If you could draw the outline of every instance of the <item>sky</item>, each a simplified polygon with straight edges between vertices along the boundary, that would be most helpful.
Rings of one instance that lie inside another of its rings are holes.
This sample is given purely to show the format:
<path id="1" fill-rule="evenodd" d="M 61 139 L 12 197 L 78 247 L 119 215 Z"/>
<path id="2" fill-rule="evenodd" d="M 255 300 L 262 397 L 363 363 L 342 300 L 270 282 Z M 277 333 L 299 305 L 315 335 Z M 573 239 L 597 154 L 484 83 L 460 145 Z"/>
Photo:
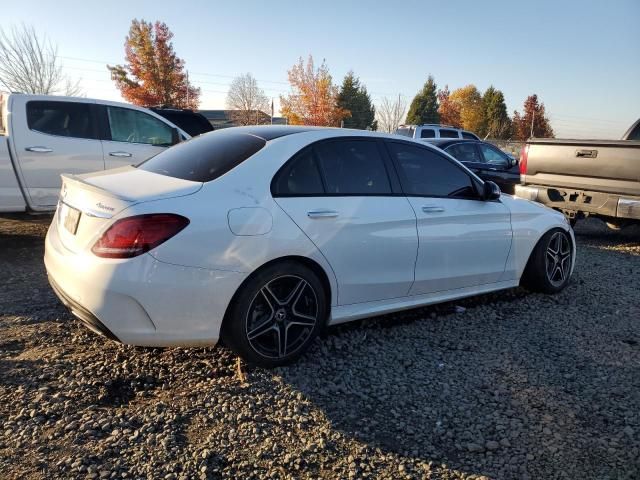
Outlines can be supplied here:
<path id="1" fill-rule="evenodd" d="M 317 63 L 325 59 L 335 83 L 340 84 L 345 74 L 352 69 L 367 87 L 375 103 L 402 95 L 409 103 L 431 73 L 440 88 L 447 84 L 451 90 L 473 83 L 482 91 L 491 85 L 503 91 L 510 115 L 521 108 L 527 96 L 534 93 L 543 101 L 557 137 L 590 138 L 619 138 L 640 115 L 640 0 L 536 0 L 532 2 L 497 1 L 333 1 L 312 2 L 294 1 L 130 1 L 111 0 L 107 2 L 24 0 L 3 4 L 0 27 L 4 29 L 23 23 L 32 26 L 55 43 L 66 74 L 79 81 L 87 97 L 122 100 L 105 66 L 124 62 L 124 41 L 133 18 L 164 21 L 174 34 L 174 50 L 186 63 L 191 82 L 202 89 L 201 109 L 224 108 L 227 89 L 234 76 L 250 72 L 278 108 L 280 95 L 288 93 L 287 72 L 298 59 L 312 54 Z"/>

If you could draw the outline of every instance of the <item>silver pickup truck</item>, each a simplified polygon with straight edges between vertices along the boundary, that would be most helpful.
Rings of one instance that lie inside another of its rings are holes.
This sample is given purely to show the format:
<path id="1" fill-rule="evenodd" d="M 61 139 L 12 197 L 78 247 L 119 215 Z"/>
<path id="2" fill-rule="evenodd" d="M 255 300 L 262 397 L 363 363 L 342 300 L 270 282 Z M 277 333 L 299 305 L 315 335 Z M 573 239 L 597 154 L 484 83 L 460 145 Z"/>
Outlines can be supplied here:
<path id="1" fill-rule="evenodd" d="M 536 201 L 563 212 L 573 224 L 579 219 L 589 216 L 600 217 L 611 229 L 618 229 L 632 223 L 640 223 L 640 119 L 625 134 L 621 140 L 531 139 L 522 149 L 520 163 L 521 184 L 516 186 L 515 192 L 516 196 Z"/>

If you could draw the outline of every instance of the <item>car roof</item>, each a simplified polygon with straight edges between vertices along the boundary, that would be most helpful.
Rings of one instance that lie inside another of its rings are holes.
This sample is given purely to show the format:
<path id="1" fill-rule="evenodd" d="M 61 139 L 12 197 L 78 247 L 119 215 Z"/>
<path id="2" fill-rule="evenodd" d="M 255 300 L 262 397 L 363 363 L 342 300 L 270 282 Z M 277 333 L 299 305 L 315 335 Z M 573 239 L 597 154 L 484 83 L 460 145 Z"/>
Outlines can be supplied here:
<path id="1" fill-rule="evenodd" d="M 465 143 L 485 143 L 480 140 L 472 139 L 455 138 L 451 139 L 438 139 L 430 140 L 429 143 L 440 148 L 445 148 L 449 146 L 454 144 Z"/>

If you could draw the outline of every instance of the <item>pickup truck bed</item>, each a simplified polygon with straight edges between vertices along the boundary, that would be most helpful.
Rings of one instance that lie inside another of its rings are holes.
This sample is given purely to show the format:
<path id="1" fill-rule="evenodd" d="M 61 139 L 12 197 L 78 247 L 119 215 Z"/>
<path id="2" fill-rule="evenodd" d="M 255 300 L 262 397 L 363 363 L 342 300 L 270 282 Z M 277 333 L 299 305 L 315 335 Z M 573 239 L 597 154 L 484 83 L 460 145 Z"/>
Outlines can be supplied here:
<path id="1" fill-rule="evenodd" d="M 516 195 L 543 203 L 551 207 L 564 212 L 571 220 L 587 216 L 599 216 L 612 225 L 640 220 L 640 140 L 593 140 L 535 139 L 528 142 L 523 150 L 521 161 L 521 185 L 516 186 Z"/>

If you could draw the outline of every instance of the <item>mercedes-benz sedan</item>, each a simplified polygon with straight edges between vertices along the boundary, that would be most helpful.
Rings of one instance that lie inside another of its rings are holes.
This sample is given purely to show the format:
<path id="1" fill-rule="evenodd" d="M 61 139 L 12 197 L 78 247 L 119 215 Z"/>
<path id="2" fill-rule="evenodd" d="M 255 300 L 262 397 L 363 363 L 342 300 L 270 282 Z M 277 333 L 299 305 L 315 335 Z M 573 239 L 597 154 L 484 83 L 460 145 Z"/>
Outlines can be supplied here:
<path id="1" fill-rule="evenodd" d="M 282 365 L 300 355 L 324 326 L 370 316 L 518 286 L 521 282 L 532 289 L 554 294 L 568 283 L 576 256 L 573 234 L 563 215 L 540 205 L 501 194 L 496 184 L 482 181 L 452 157 L 429 145 L 391 135 L 343 129 L 267 126 L 234 128 L 212 132 L 172 147 L 140 165 L 76 176 L 65 175 L 59 205 L 46 239 L 45 263 L 53 289 L 73 313 L 91 329 L 122 343 L 146 346 L 214 345 L 220 338 L 246 360 L 266 366 Z"/>

